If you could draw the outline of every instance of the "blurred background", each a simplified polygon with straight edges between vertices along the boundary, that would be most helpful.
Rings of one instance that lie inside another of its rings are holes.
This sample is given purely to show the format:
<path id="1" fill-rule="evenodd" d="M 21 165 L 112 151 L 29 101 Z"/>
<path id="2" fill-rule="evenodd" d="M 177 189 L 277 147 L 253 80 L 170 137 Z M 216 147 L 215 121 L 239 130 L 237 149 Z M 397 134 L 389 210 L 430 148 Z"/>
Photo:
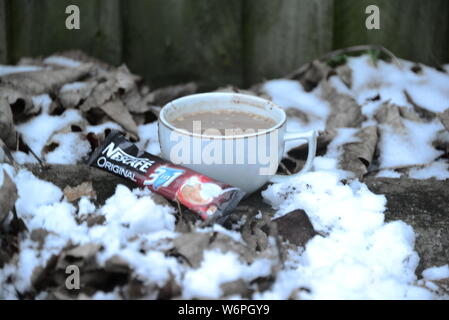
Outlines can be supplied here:
<path id="1" fill-rule="evenodd" d="M 0 0 L 0 63 L 14 64 L 23 56 L 43 56 L 69 49 L 78 49 L 114 65 L 126 63 L 132 72 L 142 75 L 151 86 L 155 87 L 194 80 L 203 85 L 214 87 L 227 84 L 245 87 L 263 80 L 284 76 L 303 64 L 338 48 L 361 44 L 378 44 L 384 46 L 400 57 L 435 66 L 449 62 L 449 0 L 226 0 Z M 65 25 L 66 15 L 65 8 L 72 3 L 80 7 L 81 30 L 66 30 Z M 365 26 L 366 15 L 365 8 L 372 3 L 380 8 L 381 30 L 367 30 Z"/>

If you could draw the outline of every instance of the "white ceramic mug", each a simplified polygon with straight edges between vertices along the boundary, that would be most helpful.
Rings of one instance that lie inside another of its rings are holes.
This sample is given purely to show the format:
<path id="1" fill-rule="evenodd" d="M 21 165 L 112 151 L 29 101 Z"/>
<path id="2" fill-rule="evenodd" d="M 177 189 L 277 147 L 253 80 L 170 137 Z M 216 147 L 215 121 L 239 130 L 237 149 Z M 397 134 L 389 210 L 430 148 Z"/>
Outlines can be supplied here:
<path id="1" fill-rule="evenodd" d="M 299 132 L 286 132 L 286 116 L 285 111 L 270 101 L 257 97 L 243 94 L 214 92 L 191 95 L 174 100 L 163 107 L 159 115 L 159 141 L 163 158 L 194 170 L 215 179 L 239 188 L 248 194 L 257 190 L 269 181 L 279 182 L 291 176 L 275 175 L 279 164 L 282 159 L 285 141 L 296 140 L 306 140 L 308 144 L 308 158 L 302 170 L 294 175 L 300 175 L 310 169 L 316 152 L 317 131 Z M 235 110 L 263 116 L 274 120 L 275 125 L 268 129 L 254 131 L 242 129 L 246 132 L 232 135 L 211 134 L 198 131 L 190 132 L 176 127 L 170 122 L 179 117 L 196 112 L 212 110 Z"/>

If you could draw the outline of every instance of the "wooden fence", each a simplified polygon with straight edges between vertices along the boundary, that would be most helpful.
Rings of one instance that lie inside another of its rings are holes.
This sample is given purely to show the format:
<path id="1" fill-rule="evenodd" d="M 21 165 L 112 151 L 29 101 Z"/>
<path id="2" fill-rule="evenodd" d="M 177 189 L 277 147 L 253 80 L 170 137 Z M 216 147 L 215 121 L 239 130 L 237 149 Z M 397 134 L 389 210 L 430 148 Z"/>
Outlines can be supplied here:
<path id="1" fill-rule="evenodd" d="M 63 50 L 77 48 L 113 64 L 126 63 L 133 72 L 143 75 L 149 83 L 156 86 L 192 80 L 211 86 L 230 84 L 245 86 L 262 80 L 281 76 L 295 69 L 299 66 L 334 49 L 359 44 L 379 44 L 388 48 L 398 56 L 433 65 L 449 61 L 449 0 L 127 0 L 0 0 L 0 63 L 15 63 L 21 56 L 40 56 Z M 381 30 L 367 30 L 365 26 L 365 9 L 370 3 L 380 7 Z M 71 4 L 79 5 L 81 16 L 81 30 L 66 30 L 65 25 L 66 15 L 65 8 Z"/>

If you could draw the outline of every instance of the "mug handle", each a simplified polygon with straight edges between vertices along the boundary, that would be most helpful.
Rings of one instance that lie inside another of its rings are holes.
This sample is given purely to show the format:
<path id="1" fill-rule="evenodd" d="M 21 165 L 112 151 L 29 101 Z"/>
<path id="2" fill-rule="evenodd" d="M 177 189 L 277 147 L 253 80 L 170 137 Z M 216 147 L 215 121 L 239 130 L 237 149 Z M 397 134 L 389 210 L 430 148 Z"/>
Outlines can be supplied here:
<path id="1" fill-rule="evenodd" d="M 305 164 L 301 171 L 295 174 L 291 175 L 274 175 L 269 181 L 277 183 L 283 182 L 287 179 L 297 176 L 301 175 L 306 172 L 309 171 L 312 166 L 313 161 L 315 157 L 317 145 L 317 131 L 312 130 L 305 132 L 287 132 L 284 137 L 283 142 L 284 143 L 287 141 L 299 139 L 302 140 L 306 140 L 308 143 L 308 156 Z"/>

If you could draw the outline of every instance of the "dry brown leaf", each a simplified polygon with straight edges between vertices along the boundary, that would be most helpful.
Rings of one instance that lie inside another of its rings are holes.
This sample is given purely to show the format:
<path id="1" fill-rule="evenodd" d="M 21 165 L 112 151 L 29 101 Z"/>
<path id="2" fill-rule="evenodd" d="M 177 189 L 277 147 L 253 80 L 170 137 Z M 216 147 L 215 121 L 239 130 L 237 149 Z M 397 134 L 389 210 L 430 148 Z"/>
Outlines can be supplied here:
<path id="1" fill-rule="evenodd" d="M 150 103 L 142 97 L 137 87 L 136 87 L 131 90 L 123 95 L 122 100 L 127 109 L 132 113 L 141 114 L 145 113 L 151 110 L 152 107 Z"/>
<path id="2" fill-rule="evenodd" d="M 177 98 L 195 93 L 197 92 L 198 88 L 197 84 L 194 82 L 189 82 L 189 83 L 171 86 L 163 87 L 155 90 L 151 92 L 146 96 L 144 98 L 145 101 L 151 105 L 162 106 L 171 101 Z"/>
<path id="3" fill-rule="evenodd" d="M 448 129 L 444 130 L 444 129 L 438 132 L 432 144 L 433 146 L 434 147 L 439 150 L 443 150 L 445 153 L 449 155 L 449 131 Z"/>
<path id="4" fill-rule="evenodd" d="M 138 135 L 138 131 L 137 126 L 134 120 L 129 112 L 124 105 L 120 100 L 114 100 L 109 102 L 108 102 L 101 106 L 101 110 L 105 112 L 110 118 L 122 126 L 122 128 L 129 132 L 136 139 Z"/>
<path id="5" fill-rule="evenodd" d="M 2 182 L 0 188 L 0 225 L 6 217 L 13 208 L 17 199 L 17 189 L 15 183 L 11 179 L 7 173 L 2 169 L 0 174 Z"/>
<path id="6" fill-rule="evenodd" d="M 88 81 L 83 83 L 86 85 L 72 90 L 60 90 L 58 95 L 61 105 L 65 108 L 77 108 L 81 103 L 87 99 L 97 85 L 97 81 Z"/>
<path id="7" fill-rule="evenodd" d="M 415 112 L 415 111 L 405 107 L 398 107 L 400 115 L 403 119 L 410 120 L 416 122 L 423 122 L 423 120 L 419 115 L 419 114 Z"/>
<path id="8" fill-rule="evenodd" d="M 256 257 L 250 248 L 219 232 L 193 232 L 191 233 L 184 233 L 174 239 L 174 247 L 172 250 L 173 255 L 177 256 L 182 259 L 189 265 L 194 268 L 198 268 L 203 260 L 203 254 L 205 250 L 219 249 L 223 252 L 227 252 L 232 251 L 238 254 L 239 257 L 247 263 L 252 263 Z"/>
<path id="9" fill-rule="evenodd" d="M 236 280 L 235 280 L 223 283 L 220 286 L 222 294 L 223 297 L 227 297 L 231 296 L 238 295 L 244 298 L 250 298 L 253 291 L 243 279 L 238 279 Z"/>
<path id="10" fill-rule="evenodd" d="M 438 117 L 444 126 L 447 131 L 449 131 L 449 109 L 448 109 L 443 112 L 438 114 Z"/>
<path id="11" fill-rule="evenodd" d="M 113 98 L 113 95 L 118 91 L 115 80 L 110 80 L 98 84 L 92 91 L 85 101 L 79 106 L 79 109 L 84 112 L 87 112 L 94 108 L 98 108 Z"/>
<path id="12" fill-rule="evenodd" d="M 373 159 L 377 144 L 378 138 L 376 126 L 368 126 L 370 127 L 365 127 L 359 130 L 355 136 L 359 141 L 343 145 L 343 153 L 340 162 L 340 167 L 344 170 L 351 171 L 360 179 L 368 172 L 368 168 Z"/>
<path id="13" fill-rule="evenodd" d="M 304 247 L 310 239 L 314 237 L 317 233 L 314 229 L 305 211 L 299 209 L 288 213 L 284 215 L 279 218 L 274 219 L 273 221 L 277 226 L 278 232 L 282 239 L 294 245 Z"/>
<path id="14" fill-rule="evenodd" d="M 32 57 L 34 58 L 28 57 L 21 57 L 17 63 L 18 66 L 31 66 L 44 67 L 45 65 L 43 62 L 43 58 L 41 57 Z"/>
<path id="15" fill-rule="evenodd" d="M 43 228 L 36 228 L 38 229 L 34 229 L 31 231 L 30 238 L 31 240 L 38 243 L 38 248 L 41 249 L 42 249 L 45 243 L 46 237 L 50 234 L 55 234 Z"/>
<path id="16" fill-rule="evenodd" d="M 327 147 L 336 136 L 337 134 L 337 130 L 326 130 L 319 133 L 317 139 L 317 148 L 316 155 L 323 155 L 327 152 Z M 288 153 L 289 156 L 294 158 L 303 160 L 307 159 L 308 148 L 308 144 L 301 144 L 301 145 L 290 150 Z"/>
<path id="17" fill-rule="evenodd" d="M 100 251 L 101 247 L 101 245 L 96 243 L 88 243 L 83 245 L 77 246 L 64 252 L 64 257 L 69 257 L 77 259 L 83 259 L 85 260 L 94 256 Z"/>
<path id="18" fill-rule="evenodd" d="M 57 52 L 51 55 L 54 56 L 58 56 L 63 57 L 77 61 L 83 63 L 89 63 L 93 64 L 96 68 L 101 69 L 105 71 L 110 71 L 115 69 L 116 68 L 98 59 L 88 55 L 82 51 L 80 50 L 67 50 L 69 51 Z"/>
<path id="19" fill-rule="evenodd" d="M 378 123 L 382 125 L 388 125 L 398 132 L 404 132 L 406 129 L 401 116 L 400 109 L 397 105 L 391 104 L 386 102 L 379 108 L 374 116 Z"/>
<path id="20" fill-rule="evenodd" d="M 128 69 L 123 65 L 117 69 L 103 74 L 97 79 L 98 85 L 94 87 L 91 93 L 87 98 L 85 102 L 80 106 L 80 110 L 86 112 L 93 108 L 99 107 L 111 100 L 114 100 L 120 96 L 124 95 L 135 88 L 140 78 L 130 73 Z"/>
<path id="21" fill-rule="evenodd" d="M 126 65 L 121 65 L 121 66 L 117 68 L 115 72 L 115 76 L 117 83 L 118 88 L 123 90 L 126 92 L 134 88 L 136 85 L 141 79 L 141 77 L 130 72 Z"/>
<path id="22" fill-rule="evenodd" d="M 352 86 L 352 70 L 348 65 L 344 64 L 335 68 L 335 71 L 338 76 L 346 86 L 350 89 Z"/>
<path id="23" fill-rule="evenodd" d="M 222 87 L 215 90 L 214 92 L 234 93 L 256 96 L 259 96 L 257 92 L 252 90 L 253 89 L 246 90 L 237 88 L 237 87 L 229 85 L 229 86 Z"/>
<path id="24" fill-rule="evenodd" d="M 39 113 L 41 109 L 39 105 L 36 105 L 32 102 L 31 97 L 17 90 L 11 88 L 5 87 L 0 87 L 0 99 L 5 99 L 9 106 L 12 112 L 14 121 L 16 123 L 26 120 L 30 117 Z"/>
<path id="25" fill-rule="evenodd" d="M 0 139 L 0 163 L 7 163 L 11 165 L 14 165 L 17 169 L 18 164 L 16 163 L 12 154 L 10 150 L 3 141 L 4 140 Z"/>
<path id="26" fill-rule="evenodd" d="M 287 115 L 288 119 L 295 118 L 306 124 L 309 122 L 309 116 L 306 112 L 299 110 L 300 109 L 289 107 L 291 108 L 287 108 L 285 111 Z"/>
<path id="27" fill-rule="evenodd" d="M 123 273 L 127 273 L 131 272 L 131 268 L 129 264 L 125 259 L 118 255 L 113 255 L 113 256 L 106 260 L 104 269 L 109 272 Z"/>
<path id="28" fill-rule="evenodd" d="M 96 198 L 96 194 L 91 181 L 86 181 L 77 186 L 74 187 L 66 186 L 63 191 L 65 196 L 69 202 L 72 202 L 78 200 L 82 197 L 85 196 L 89 198 Z"/>
<path id="29" fill-rule="evenodd" d="M 321 82 L 322 95 L 321 98 L 329 102 L 331 107 L 331 111 L 326 124 L 326 130 L 347 127 L 350 128 L 359 128 L 364 119 L 360 107 L 357 103 L 354 98 L 348 95 L 340 93 L 326 80 Z"/>
<path id="30" fill-rule="evenodd" d="M 37 95 L 56 91 L 59 88 L 68 83 L 76 81 L 90 73 L 93 67 L 93 64 L 83 64 L 78 67 L 72 68 L 66 68 L 55 70 L 47 69 L 35 71 L 8 74 L 4 76 L 0 77 L 0 85 L 13 88 L 31 95 Z"/>
<path id="31" fill-rule="evenodd" d="M 433 112 L 425 108 L 420 106 L 416 103 L 406 89 L 405 91 L 404 89 L 404 93 L 406 97 L 408 102 L 413 106 L 414 110 L 420 118 L 429 121 L 436 118 L 436 113 Z"/>
<path id="32" fill-rule="evenodd" d="M 374 117 L 380 125 L 387 125 L 398 133 L 402 134 L 406 132 L 406 128 L 403 120 L 408 120 L 420 123 L 424 122 L 418 113 L 410 109 L 405 107 L 401 107 L 391 103 L 385 101 L 377 111 Z"/>
<path id="33" fill-rule="evenodd" d="M 323 79 L 327 78 L 328 73 L 332 70 L 327 64 L 322 62 L 318 60 L 315 60 L 311 62 L 302 66 L 298 69 L 292 73 L 286 76 L 286 78 L 291 79 L 298 80 L 301 84 L 306 92 L 312 91 Z"/>
<path id="34" fill-rule="evenodd" d="M 0 97 L 0 139 L 3 140 L 7 147 L 13 150 L 15 150 L 17 142 L 17 135 L 14 124 L 13 119 L 13 115 L 10 107 L 6 100 Z"/>

